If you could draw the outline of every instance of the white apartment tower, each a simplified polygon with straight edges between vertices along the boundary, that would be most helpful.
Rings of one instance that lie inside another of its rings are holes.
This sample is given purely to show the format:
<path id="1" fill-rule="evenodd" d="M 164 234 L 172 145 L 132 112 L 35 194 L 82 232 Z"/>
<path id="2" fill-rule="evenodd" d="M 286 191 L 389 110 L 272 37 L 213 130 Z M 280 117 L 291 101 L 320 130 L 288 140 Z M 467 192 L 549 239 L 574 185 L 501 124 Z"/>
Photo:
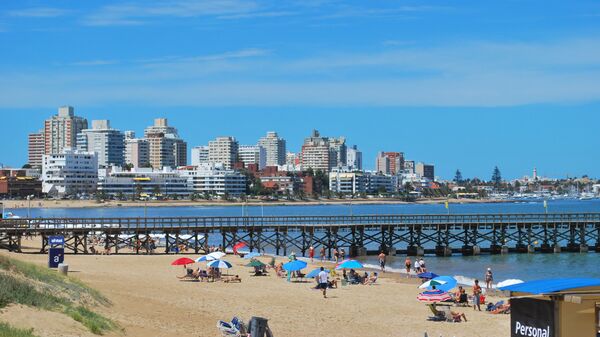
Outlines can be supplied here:
<path id="1" fill-rule="evenodd" d="M 233 137 L 217 137 L 215 140 L 209 141 L 208 148 L 209 146 L 209 162 L 214 164 L 222 163 L 225 169 L 231 169 L 238 160 L 238 155 L 239 145 L 237 140 Z"/>
<path id="2" fill-rule="evenodd" d="M 95 192 L 98 179 L 98 164 L 95 152 L 82 152 L 65 148 L 61 153 L 53 154 L 47 154 L 43 156 L 42 175 L 42 191 L 47 194 L 56 196 L 73 195 L 83 193 L 89 194 Z"/>
<path id="3" fill-rule="evenodd" d="M 209 163 L 209 147 L 205 145 L 203 146 L 197 146 L 192 148 L 191 153 L 191 162 L 192 166 L 197 166 L 201 164 L 208 163 Z"/>
<path id="4" fill-rule="evenodd" d="M 266 152 L 266 166 L 275 166 L 282 165 L 286 163 L 286 143 L 285 139 L 278 137 L 277 133 L 272 131 L 268 131 L 266 136 L 260 138 L 258 144 L 264 148 Z"/>
<path id="5" fill-rule="evenodd" d="M 362 164 L 362 151 L 358 150 L 356 145 L 352 146 L 352 147 L 347 149 L 346 160 L 346 166 L 353 170 L 362 170 L 363 165 Z"/>
<path id="6" fill-rule="evenodd" d="M 264 147 L 257 145 L 240 145 L 239 147 L 238 156 L 240 161 L 243 162 L 245 167 L 249 164 L 257 164 L 260 171 L 266 166 L 266 156 L 267 158 L 266 150 Z"/>
<path id="7" fill-rule="evenodd" d="M 109 120 L 93 120 L 91 129 L 83 129 L 77 136 L 77 149 L 82 152 L 94 152 L 97 154 L 98 164 L 101 167 L 118 166 L 120 167 L 124 165 L 125 136 L 121 131 L 111 128 Z"/>
<path id="8" fill-rule="evenodd" d="M 58 109 L 58 114 L 46 120 L 45 121 L 44 131 L 45 149 L 44 154 L 50 154 L 61 153 L 64 148 L 73 148 L 76 146 L 77 136 L 82 130 L 88 128 L 88 123 L 85 118 L 74 116 L 74 108 L 69 106 L 63 106 Z"/>

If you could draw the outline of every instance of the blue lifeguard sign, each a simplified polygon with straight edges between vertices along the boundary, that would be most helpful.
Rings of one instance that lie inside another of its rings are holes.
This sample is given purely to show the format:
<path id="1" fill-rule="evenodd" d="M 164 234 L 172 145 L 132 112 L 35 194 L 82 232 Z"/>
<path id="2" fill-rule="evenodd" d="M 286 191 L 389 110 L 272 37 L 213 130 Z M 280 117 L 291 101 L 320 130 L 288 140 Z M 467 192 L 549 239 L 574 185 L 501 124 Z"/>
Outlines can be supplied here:
<path id="1" fill-rule="evenodd" d="M 59 264 L 64 262 L 64 236 L 49 236 L 48 239 L 48 243 L 50 247 L 48 251 L 48 268 L 57 268 Z"/>

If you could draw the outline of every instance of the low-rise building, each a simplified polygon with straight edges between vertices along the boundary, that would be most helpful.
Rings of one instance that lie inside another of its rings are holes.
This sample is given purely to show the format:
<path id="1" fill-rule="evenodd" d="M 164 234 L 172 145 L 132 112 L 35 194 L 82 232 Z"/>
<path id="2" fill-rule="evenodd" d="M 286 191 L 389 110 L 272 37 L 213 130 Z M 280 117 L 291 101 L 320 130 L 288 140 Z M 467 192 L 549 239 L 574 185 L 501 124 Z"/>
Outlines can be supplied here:
<path id="1" fill-rule="evenodd" d="M 182 177 L 178 171 L 174 171 L 167 168 L 160 170 L 154 170 L 150 168 L 135 168 L 130 171 L 123 171 L 116 167 L 113 171 L 102 177 L 98 182 L 98 191 L 110 196 L 122 196 L 130 198 L 135 195 L 138 198 L 146 198 L 153 197 L 160 198 L 165 197 L 170 198 L 175 197 L 186 197 L 193 193 L 187 177 Z"/>
<path id="2" fill-rule="evenodd" d="M 61 153 L 44 155 L 43 157 L 42 178 L 42 192 L 52 196 L 58 196 L 95 193 L 98 176 L 98 164 L 95 152 L 82 152 L 65 147 Z"/>
<path id="3" fill-rule="evenodd" d="M 329 173 L 329 187 L 331 191 L 335 193 L 354 194 L 363 193 L 367 191 L 366 186 L 366 178 L 363 173 L 353 172 L 336 172 L 334 171 Z"/>
<path id="4" fill-rule="evenodd" d="M 187 179 L 193 192 L 201 194 L 208 193 L 208 194 L 222 196 L 227 195 L 236 197 L 246 193 L 246 176 L 237 171 L 228 169 L 222 164 L 205 164 L 197 166 L 191 166 L 183 167 L 178 169 L 179 174 Z"/>
<path id="5" fill-rule="evenodd" d="M 29 196 L 34 196 L 39 197 L 42 193 L 42 183 L 38 178 L 21 174 L 14 174 L 20 171 L 0 170 L 0 196 L 12 198 L 25 198 Z"/>

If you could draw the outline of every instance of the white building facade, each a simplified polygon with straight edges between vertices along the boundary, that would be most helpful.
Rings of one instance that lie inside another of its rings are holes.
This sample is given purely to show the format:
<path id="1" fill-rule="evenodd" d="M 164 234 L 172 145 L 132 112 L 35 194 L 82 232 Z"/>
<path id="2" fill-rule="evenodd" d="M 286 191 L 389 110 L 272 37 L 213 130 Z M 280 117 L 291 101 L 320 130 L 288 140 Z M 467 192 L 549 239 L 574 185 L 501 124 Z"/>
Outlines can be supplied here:
<path id="1" fill-rule="evenodd" d="M 207 193 L 211 195 L 215 195 L 222 196 L 227 195 L 236 197 L 246 193 L 246 176 L 236 171 L 228 169 L 222 164 L 203 164 L 199 166 L 182 168 L 178 170 L 180 176 L 185 177 L 194 193 L 202 194 Z"/>
<path id="2" fill-rule="evenodd" d="M 191 165 L 194 166 L 200 166 L 198 165 L 209 163 L 209 147 L 207 146 L 197 146 L 192 148 L 191 153 Z"/>
<path id="3" fill-rule="evenodd" d="M 98 164 L 95 152 L 82 152 L 65 148 L 61 153 L 44 155 L 42 169 L 42 192 L 54 196 L 60 196 L 82 194 L 89 194 L 95 192 L 98 179 Z"/>
<path id="4" fill-rule="evenodd" d="M 276 166 L 285 164 L 286 160 L 286 143 L 285 139 L 279 137 L 277 132 L 269 131 L 266 136 L 259 139 L 258 145 L 263 147 L 266 152 L 266 166 Z"/>
<path id="5" fill-rule="evenodd" d="M 160 170 L 154 170 L 150 168 L 137 168 L 130 171 L 114 170 L 107 175 L 99 179 L 98 184 L 98 190 L 113 197 L 121 195 L 130 198 L 135 195 L 138 198 L 146 198 L 153 197 L 160 198 L 164 197 L 171 198 L 175 197 L 182 198 L 187 197 L 191 194 L 192 190 L 187 178 L 180 175 L 178 171 L 173 171 L 167 168 Z"/>
<path id="6" fill-rule="evenodd" d="M 98 164 L 101 167 L 107 167 L 112 165 L 119 166 L 123 166 L 125 162 L 124 158 L 125 142 L 125 136 L 121 131 L 111 128 L 109 120 L 92 120 L 92 129 L 83 129 L 77 136 L 77 150 L 84 152 L 94 152 L 97 154 Z"/>
<path id="7" fill-rule="evenodd" d="M 244 163 L 245 168 L 249 164 L 257 164 L 260 171 L 267 165 L 267 154 L 265 148 L 261 146 L 257 145 L 240 145 L 239 147 L 238 154 L 239 160 Z"/>

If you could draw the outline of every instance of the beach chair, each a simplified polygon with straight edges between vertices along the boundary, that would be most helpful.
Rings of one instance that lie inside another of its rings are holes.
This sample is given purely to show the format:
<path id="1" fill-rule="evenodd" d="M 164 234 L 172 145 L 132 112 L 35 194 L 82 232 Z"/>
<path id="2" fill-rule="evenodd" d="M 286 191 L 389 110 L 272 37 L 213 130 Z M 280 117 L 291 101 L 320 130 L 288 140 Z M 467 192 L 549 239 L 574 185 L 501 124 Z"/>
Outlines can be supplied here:
<path id="1" fill-rule="evenodd" d="M 237 317 L 233 317 L 232 322 L 227 322 L 220 320 L 217 323 L 217 327 L 221 333 L 221 335 L 227 337 L 227 336 L 244 337 L 248 336 L 247 330 L 248 331 L 247 327 L 242 320 Z"/>
<path id="2" fill-rule="evenodd" d="M 444 312 L 437 310 L 433 303 L 426 306 L 428 306 L 432 312 L 434 316 L 430 316 L 428 319 L 428 320 L 433 321 L 444 321 L 446 320 L 446 316 Z"/>

